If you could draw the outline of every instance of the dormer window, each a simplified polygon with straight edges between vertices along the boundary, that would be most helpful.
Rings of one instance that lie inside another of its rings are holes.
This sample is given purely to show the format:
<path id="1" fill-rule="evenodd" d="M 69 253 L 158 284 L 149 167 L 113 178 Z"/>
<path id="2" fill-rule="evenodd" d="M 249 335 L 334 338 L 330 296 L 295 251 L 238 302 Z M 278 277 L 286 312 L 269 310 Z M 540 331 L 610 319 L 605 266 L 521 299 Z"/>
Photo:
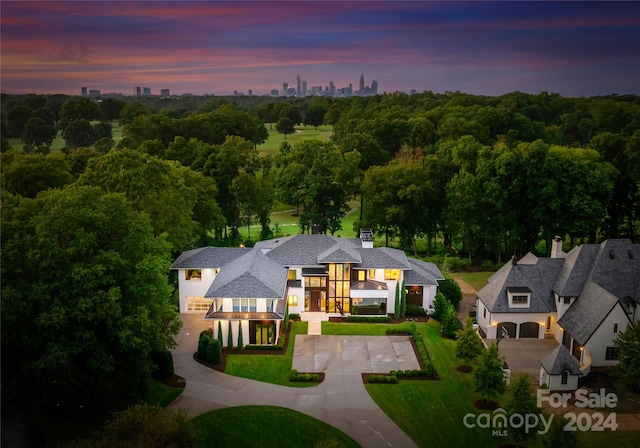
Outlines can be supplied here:
<path id="1" fill-rule="evenodd" d="M 509 306 L 516 308 L 528 308 L 530 305 L 530 299 L 531 291 L 527 288 L 508 288 L 507 293 L 508 291 Z"/>

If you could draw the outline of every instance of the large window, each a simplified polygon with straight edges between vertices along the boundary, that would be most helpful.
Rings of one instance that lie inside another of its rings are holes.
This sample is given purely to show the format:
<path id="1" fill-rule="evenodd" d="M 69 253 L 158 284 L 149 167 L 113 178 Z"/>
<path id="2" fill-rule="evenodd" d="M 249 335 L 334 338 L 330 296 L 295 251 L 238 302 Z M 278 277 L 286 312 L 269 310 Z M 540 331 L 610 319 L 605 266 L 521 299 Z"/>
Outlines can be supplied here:
<path id="1" fill-rule="evenodd" d="M 605 360 L 609 361 L 613 361 L 618 360 L 619 352 L 619 347 L 615 346 L 609 346 L 611 347 L 606 347 Z"/>
<path id="2" fill-rule="evenodd" d="M 256 312 L 256 299 L 233 299 L 233 312 Z"/>
<path id="3" fill-rule="evenodd" d="M 297 278 L 297 271 L 294 269 L 290 269 L 288 272 L 287 280 L 296 280 Z"/>
<path id="4" fill-rule="evenodd" d="M 364 270 L 357 270 L 357 278 L 359 282 L 362 282 L 366 280 L 366 271 Z"/>
<path id="5" fill-rule="evenodd" d="M 329 264 L 329 300 L 327 312 L 350 312 L 350 297 L 350 264 Z"/>
<path id="6" fill-rule="evenodd" d="M 306 288 L 313 287 L 326 287 L 327 278 L 325 277 L 304 277 L 305 285 Z"/>
<path id="7" fill-rule="evenodd" d="M 260 345 L 275 344 L 276 334 L 276 330 L 275 323 L 270 321 L 263 321 L 259 322 L 255 321 L 250 321 L 250 343 Z"/>
<path id="8" fill-rule="evenodd" d="M 289 295 L 288 298 L 288 305 L 291 306 L 297 306 L 298 304 L 298 296 L 296 295 Z"/>
<path id="9" fill-rule="evenodd" d="M 186 280 L 191 281 L 200 281 L 202 277 L 201 269 L 186 269 L 185 274 L 185 276 Z"/>
<path id="10" fill-rule="evenodd" d="M 384 272 L 385 280 L 394 280 L 399 281 L 400 279 L 401 274 L 401 270 L 397 269 L 386 269 Z"/>
<path id="11" fill-rule="evenodd" d="M 199 296 L 187 296 L 187 307 L 188 311 L 207 311 L 211 305 L 213 299 L 207 299 L 203 297 Z"/>

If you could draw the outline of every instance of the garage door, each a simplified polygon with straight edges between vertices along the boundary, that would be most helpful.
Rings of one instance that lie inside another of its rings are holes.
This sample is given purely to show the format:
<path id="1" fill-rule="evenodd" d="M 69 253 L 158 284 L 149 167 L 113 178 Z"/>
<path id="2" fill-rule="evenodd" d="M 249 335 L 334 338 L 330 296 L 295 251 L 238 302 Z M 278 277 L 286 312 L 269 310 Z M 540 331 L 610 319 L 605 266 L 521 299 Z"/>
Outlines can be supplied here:
<path id="1" fill-rule="evenodd" d="M 503 327 L 507 331 L 510 338 L 515 338 L 516 334 L 516 324 L 511 322 L 502 322 L 504 323 L 499 323 L 497 327 L 497 335 L 498 337 L 502 337 L 503 333 Z"/>
<path id="2" fill-rule="evenodd" d="M 538 338 L 539 334 L 539 324 L 536 322 L 529 322 L 520 324 L 520 333 L 519 338 Z"/>

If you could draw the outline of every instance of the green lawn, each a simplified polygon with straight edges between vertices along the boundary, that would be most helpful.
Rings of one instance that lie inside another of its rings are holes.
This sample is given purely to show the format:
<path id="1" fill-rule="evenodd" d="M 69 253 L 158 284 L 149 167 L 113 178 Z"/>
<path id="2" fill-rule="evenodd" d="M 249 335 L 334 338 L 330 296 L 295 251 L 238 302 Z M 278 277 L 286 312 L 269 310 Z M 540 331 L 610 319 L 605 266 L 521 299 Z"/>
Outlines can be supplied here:
<path id="1" fill-rule="evenodd" d="M 150 379 L 148 382 L 148 388 L 147 395 L 145 398 L 145 402 L 151 406 L 157 406 L 166 407 L 171 403 L 183 392 L 183 388 L 177 388 L 168 386 L 160 382 Z"/>
<path id="2" fill-rule="evenodd" d="M 201 445 L 205 447 L 234 447 L 255 448 L 270 447 L 307 448 L 319 447 L 334 448 L 355 448 L 360 447 L 353 439 L 343 432 L 319 420 L 296 411 L 284 408 L 272 406 L 240 406 L 213 411 L 199 416 L 192 420 L 199 436 Z"/>
<path id="3" fill-rule="evenodd" d="M 112 124 L 112 137 L 116 146 L 122 139 L 122 126 L 120 126 L 116 120 Z M 61 131 L 58 132 L 52 143 L 51 148 L 50 146 L 51 151 L 57 151 L 65 147 L 66 143 L 62 137 Z M 22 150 L 24 143 L 22 143 L 20 138 L 10 138 L 8 140 L 12 148 L 18 150 Z"/>
<path id="4" fill-rule="evenodd" d="M 286 136 L 286 140 L 291 146 L 300 141 L 311 140 L 329 141 L 333 130 L 333 126 L 319 126 L 317 130 L 312 126 L 295 126 L 295 133 Z M 275 154 L 279 149 L 282 142 L 285 141 L 284 135 L 279 133 L 275 129 L 275 124 L 271 125 L 267 124 L 267 129 L 269 132 L 269 138 L 265 143 L 257 147 L 259 154 L 264 155 Z"/>
<path id="5" fill-rule="evenodd" d="M 280 385 L 295 387 L 307 387 L 314 386 L 314 383 L 298 382 L 289 382 L 289 376 L 292 365 L 293 351 L 296 334 L 307 334 L 308 325 L 307 322 L 294 322 L 289 335 L 289 342 L 287 350 L 284 355 L 230 355 L 227 357 L 225 373 L 237 376 Z"/>
<path id="6" fill-rule="evenodd" d="M 488 279 L 495 273 L 492 271 L 487 271 L 485 272 L 459 272 L 451 274 L 454 278 L 459 277 L 467 283 L 474 287 L 477 291 L 481 289 L 487 285 Z"/>
<path id="7" fill-rule="evenodd" d="M 386 330 L 390 328 L 405 328 L 409 330 L 410 323 L 394 324 L 368 323 L 346 323 L 326 322 L 322 322 L 322 335 L 357 335 L 380 336 L 386 336 Z"/>

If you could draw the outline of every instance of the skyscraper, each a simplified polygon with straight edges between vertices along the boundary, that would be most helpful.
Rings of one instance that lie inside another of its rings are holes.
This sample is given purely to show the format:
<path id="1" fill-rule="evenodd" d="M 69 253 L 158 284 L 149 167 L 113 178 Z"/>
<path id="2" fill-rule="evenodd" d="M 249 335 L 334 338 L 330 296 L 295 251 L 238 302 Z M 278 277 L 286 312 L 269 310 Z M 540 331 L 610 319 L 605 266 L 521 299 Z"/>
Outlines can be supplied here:
<path id="1" fill-rule="evenodd" d="M 365 92 L 365 83 L 364 76 L 365 75 L 361 74 L 359 84 L 359 94 L 360 96 L 364 96 Z"/>
<path id="2" fill-rule="evenodd" d="M 300 75 L 297 75 L 297 81 L 296 96 L 300 97 L 302 94 L 302 88 L 301 84 L 302 84 L 301 80 Z"/>
<path id="3" fill-rule="evenodd" d="M 373 80 L 371 86 L 371 92 L 373 95 L 377 95 L 378 88 L 378 84 L 376 80 Z"/>
<path id="4" fill-rule="evenodd" d="M 136 86 L 134 89 L 134 92 L 135 96 L 141 96 L 141 88 L 140 86 Z"/>
<path id="5" fill-rule="evenodd" d="M 88 96 L 87 95 L 87 87 L 82 87 L 81 90 L 81 95 L 84 97 Z"/>

